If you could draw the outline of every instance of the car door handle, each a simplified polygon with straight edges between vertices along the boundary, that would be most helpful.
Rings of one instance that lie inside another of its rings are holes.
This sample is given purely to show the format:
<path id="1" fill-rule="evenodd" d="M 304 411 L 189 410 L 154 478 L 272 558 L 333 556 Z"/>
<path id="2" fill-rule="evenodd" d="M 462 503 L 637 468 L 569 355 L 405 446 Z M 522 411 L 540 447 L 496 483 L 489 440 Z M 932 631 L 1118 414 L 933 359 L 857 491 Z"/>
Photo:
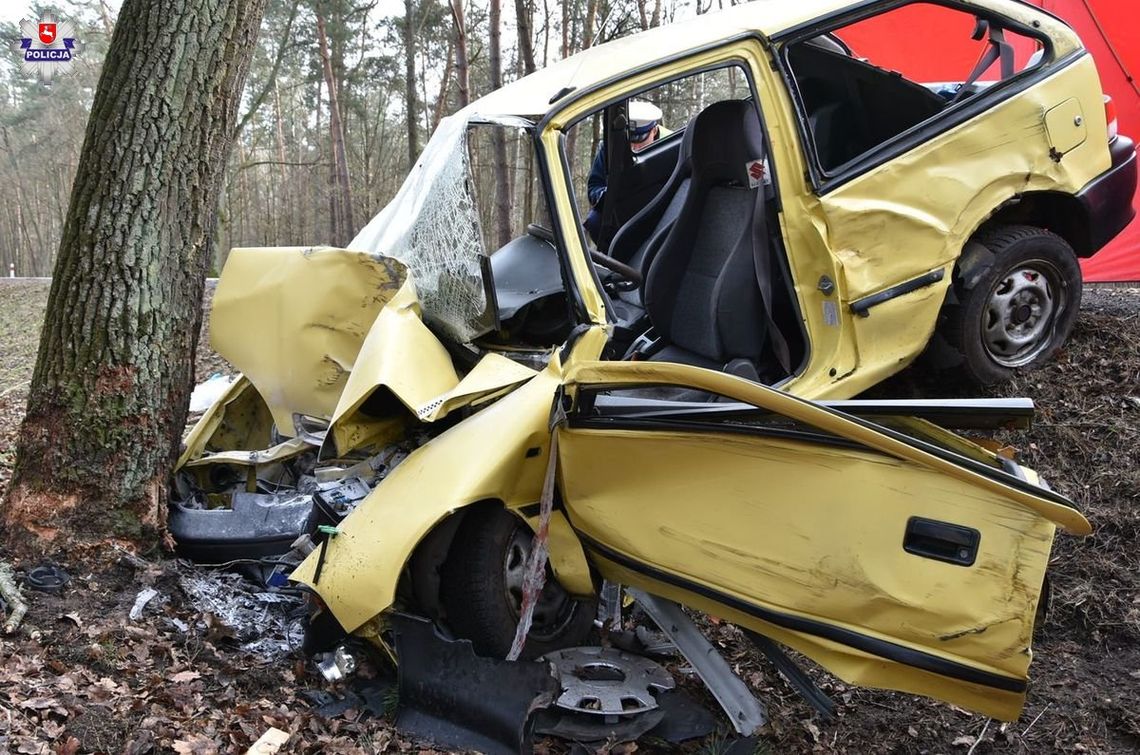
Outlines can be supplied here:
<path id="1" fill-rule="evenodd" d="M 907 552 L 919 556 L 962 566 L 971 566 L 975 562 L 980 542 L 980 532 L 973 528 L 920 517 L 912 517 L 908 520 L 902 548 Z"/>

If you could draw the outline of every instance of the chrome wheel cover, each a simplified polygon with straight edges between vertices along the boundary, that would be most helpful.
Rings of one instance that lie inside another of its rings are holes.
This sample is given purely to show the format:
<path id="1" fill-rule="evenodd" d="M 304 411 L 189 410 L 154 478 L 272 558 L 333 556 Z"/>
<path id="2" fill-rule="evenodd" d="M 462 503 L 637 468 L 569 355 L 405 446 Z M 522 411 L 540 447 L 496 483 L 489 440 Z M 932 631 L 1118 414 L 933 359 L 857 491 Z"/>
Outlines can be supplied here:
<path id="1" fill-rule="evenodd" d="M 1034 260 L 1022 264 L 1004 274 L 991 289 L 985 306 L 981 314 L 981 336 L 987 353 L 997 364 L 1010 368 L 1024 366 L 1038 357 L 1052 342 L 1059 317 L 1066 310 L 1068 293 L 1060 273 L 1054 265 L 1043 260 Z"/>

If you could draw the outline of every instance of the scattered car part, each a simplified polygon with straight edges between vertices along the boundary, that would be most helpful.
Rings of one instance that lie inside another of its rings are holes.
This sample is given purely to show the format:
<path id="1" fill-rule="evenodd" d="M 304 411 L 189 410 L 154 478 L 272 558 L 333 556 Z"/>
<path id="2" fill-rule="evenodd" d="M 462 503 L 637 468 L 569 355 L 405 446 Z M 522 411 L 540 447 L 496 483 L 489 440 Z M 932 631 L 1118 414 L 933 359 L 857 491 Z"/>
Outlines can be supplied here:
<path id="1" fill-rule="evenodd" d="M 50 594 L 59 594 L 70 581 L 70 576 L 61 568 L 52 564 L 45 564 L 30 569 L 25 578 L 25 584 L 29 589 Z"/>
<path id="2" fill-rule="evenodd" d="M 596 623 L 600 628 L 620 628 L 622 615 L 622 585 L 603 580 L 602 586 L 599 592 L 599 599 Z"/>
<path id="3" fill-rule="evenodd" d="M 748 629 L 743 629 L 744 633 L 810 706 L 816 710 L 826 722 L 835 719 L 835 704 L 795 662 L 772 640 L 758 633 Z"/>
<path id="4" fill-rule="evenodd" d="M 136 621 L 140 619 L 147 604 L 159 594 L 157 590 L 148 587 L 139 592 L 129 612 L 129 620 Z"/>
<path id="5" fill-rule="evenodd" d="M 555 702 L 557 706 L 574 712 L 611 717 L 644 713 L 657 708 L 656 695 L 675 686 L 674 680 L 664 668 L 652 660 L 611 648 L 585 646 L 559 650 L 545 655 L 543 659 L 554 664 L 562 691 Z"/>
<path id="6" fill-rule="evenodd" d="M 766 708 L 751 692 L 715 648 L 704 636 L 679 605 L 636 588 L 626 588 L 645 611 L 670 638 L 681 653 L 692 666 L 726 713 L 735 730 L 741 735 L 752 736 L 769 722 Z"/>
<path id="7" fill-rule="evenodd" d="M 398 660 L 399 702 L 395 722 L 402 731 L 430 740 L 440 745 L 478 750 L 492 754 L 530 752 L 530 717 L 534 711 L 551 705 L 560 688 L 549 663 L 509 661 L 476 656 L 470 641 L 445 639 L 430 620 L 394 613 L 390 618 Z"/>
<path id="8" fill-rule="evenodd" d="M 327 655 L 324 659 L 318 662 L 318 669 L 327 682 L 341 681 L 355 672 L 357 665 L 356 658 L 342 645 Z"/>
<path id="9" fill-rule="evenodd" d="M 270 494 L 234 492 L 229 509 L 191 508 L 177 501 L 171 505 L 168 526 L 176 542 L 178 554 L 202 563 L 218 563 L 287 553 L 298 536 L 313 531 L 315 514 L 313 496 L 298 493 Z"/>

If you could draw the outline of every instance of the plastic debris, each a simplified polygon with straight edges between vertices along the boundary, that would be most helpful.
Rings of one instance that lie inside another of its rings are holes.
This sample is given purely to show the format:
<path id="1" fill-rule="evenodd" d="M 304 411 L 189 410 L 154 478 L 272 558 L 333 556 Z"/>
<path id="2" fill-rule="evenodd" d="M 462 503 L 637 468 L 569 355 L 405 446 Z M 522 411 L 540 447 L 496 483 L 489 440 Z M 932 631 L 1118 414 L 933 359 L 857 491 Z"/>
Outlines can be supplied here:
<path id="1" fill-rule="evenodd" d="M 205 381 L 194 388 L 189 401 L 189 411 L 193 413 L 203 412 L 215 403 L 231 386 L 237 380 L 237 376 L 224 376 L 219 373 L 215 373 Z"/>
<path id="2" fill-rule="evenodd" d="M 155 597 L 158 595 L 158 591 L 151 588 L 145 588 L 139 592 L 129 613 L 129 617 L 132 621 L 136 621 L 141 618 L 146 605 Z"/>
<path id="3" fill-rule="evenodd" d="M 200 625 L 207 629 L 214 628 L 232 636 L 241 649 L 267 661 L 276 660 L 300 647 L 303 640 L 303 630 L 298 619 L 298 609 L 304 605 L 300 595 L 265 589 L 234 573 L 197 571 L 180 577 L 178 581 L 181 589 L 204 615 Z"/>

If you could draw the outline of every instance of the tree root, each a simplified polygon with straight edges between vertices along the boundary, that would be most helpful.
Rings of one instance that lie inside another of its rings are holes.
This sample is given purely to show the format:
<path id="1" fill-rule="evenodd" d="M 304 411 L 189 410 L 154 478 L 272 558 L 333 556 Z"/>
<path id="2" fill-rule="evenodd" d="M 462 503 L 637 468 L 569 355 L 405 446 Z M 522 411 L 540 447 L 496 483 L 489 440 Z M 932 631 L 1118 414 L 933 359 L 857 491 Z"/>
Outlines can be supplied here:
<path id="1" fill-rule="evenodd" d="M 19 589 L 15 582 L 13 570 L 6 562 L 0 561 L 0 595 L 10 608 L 9 616 L 3 628 L 4 634 L 9 635 L 14 633 L 22 621 L 27 610 L 27 606 Z"/>

